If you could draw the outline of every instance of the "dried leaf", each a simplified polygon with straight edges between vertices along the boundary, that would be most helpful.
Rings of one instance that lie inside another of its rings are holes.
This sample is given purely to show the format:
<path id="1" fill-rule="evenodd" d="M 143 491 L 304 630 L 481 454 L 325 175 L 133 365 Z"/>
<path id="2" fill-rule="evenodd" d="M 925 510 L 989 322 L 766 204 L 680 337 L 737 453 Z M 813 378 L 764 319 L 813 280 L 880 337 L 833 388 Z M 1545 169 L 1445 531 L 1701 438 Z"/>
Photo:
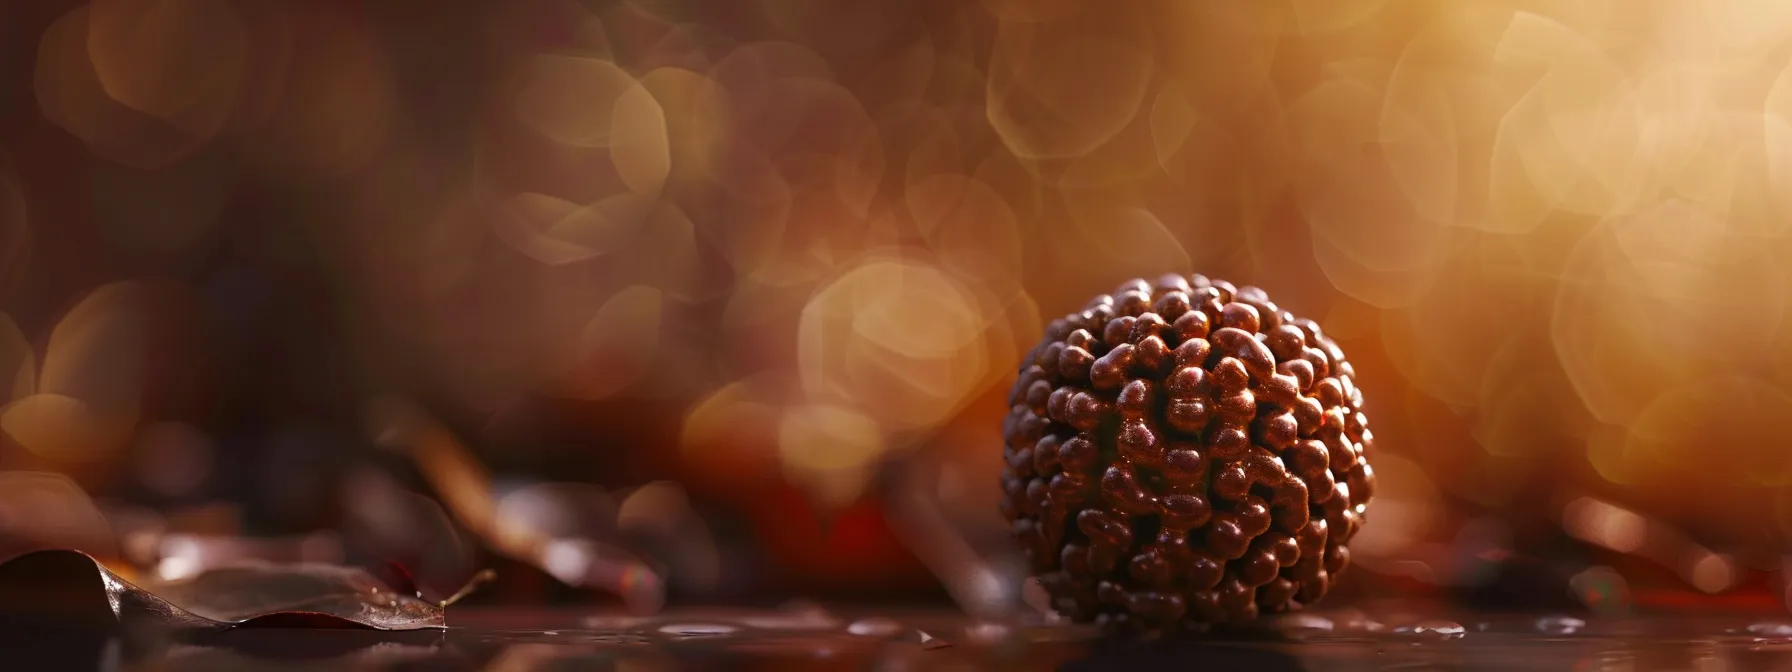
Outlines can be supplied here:
<path id="1" fill-rule="evenodd" d="M 254 565 L 215 569 L 182 581 L 132 584 L 84 553 L 66 550 L 30 552 L 0 564 L 0 619 L 20 621 L 49 620 L 81 625 L 101 625 L 107 617 L 121 624 L 147 623 L 182 630 L 218 631 L 246 627 L 345 628 L 392 631 L 445 628 L 444 607 L 395 591 L 362 570 L 326 564 Z"/>

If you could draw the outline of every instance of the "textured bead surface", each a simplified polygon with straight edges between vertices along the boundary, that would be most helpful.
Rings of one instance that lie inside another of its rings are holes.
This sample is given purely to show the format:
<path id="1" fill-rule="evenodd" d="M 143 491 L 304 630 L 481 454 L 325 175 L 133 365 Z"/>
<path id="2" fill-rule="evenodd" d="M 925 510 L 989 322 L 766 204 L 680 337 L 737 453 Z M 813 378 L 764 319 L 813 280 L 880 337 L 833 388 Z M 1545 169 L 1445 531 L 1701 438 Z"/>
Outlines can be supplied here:
<path id="1" fill-rule="evenodd" d="M 1373 440 L 1352 371 L 1341 350 L 1314 323 L 1279 309 L 1262 290 L 1206 278 L 1169 275 L 1152 282 L 1134 279 L 1048 326 L 1043 341 L 1022 360 L 1005 424 L 1004 513 L 1057 611 L 1071 619 L 1150 628 L 1253 619 L 1260 614 L 1297 609 L 1322 597 L 1348 564 L 1347 542 L 1361 526 L 1375 477 L 1366 457 Z"/>

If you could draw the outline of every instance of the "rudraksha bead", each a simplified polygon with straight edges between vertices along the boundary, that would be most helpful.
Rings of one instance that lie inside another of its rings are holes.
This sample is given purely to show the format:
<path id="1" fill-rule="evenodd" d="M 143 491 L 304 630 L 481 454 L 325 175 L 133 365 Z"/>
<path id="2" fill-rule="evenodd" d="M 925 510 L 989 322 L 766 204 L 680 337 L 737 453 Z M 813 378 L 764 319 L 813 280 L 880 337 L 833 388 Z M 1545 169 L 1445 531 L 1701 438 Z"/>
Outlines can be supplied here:
<path id="1" fill-rule="evenodd" d="M 1042 342 L 1023 358 L 1005 419 L 1004 513 L 1056 611 L 1075 620 L 1159 629 L 1178 625 L 1244 621 L 1265 613 L 1296 609 L 1320 599 L 1349 564 L 1346 543 L 1359 528 L 1376 483 L 1366 457 L 1372 442 L 1352 366 L 1317 324 L 1279 309 L 1262 290 L 1203 277 L 1167 275 L 1154 282 L 1132 280 L 1049 325 Z"/>

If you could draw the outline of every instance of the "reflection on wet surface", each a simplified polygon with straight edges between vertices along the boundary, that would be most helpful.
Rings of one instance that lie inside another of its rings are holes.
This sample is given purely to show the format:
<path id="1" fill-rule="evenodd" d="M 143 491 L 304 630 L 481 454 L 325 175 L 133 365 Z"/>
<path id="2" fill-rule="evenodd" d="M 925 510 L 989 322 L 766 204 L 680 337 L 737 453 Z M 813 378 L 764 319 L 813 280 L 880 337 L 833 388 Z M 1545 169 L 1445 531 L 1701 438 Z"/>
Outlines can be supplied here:
<path id="1" fill-rule="evenodd" d="M 217 670 L 258 669 L 355 671 L 401 669 L 523 671 L 587 669 L 635 671 L 737 669 L 991 670 L 996 669 L 1127 670 L 1137 669 L 1274 670 L 1505 669 L 1546 670 L 1669 670 L 1732 671 L 1792 669 L 1792 621 L 1738 616 L 1598 618 L 1553 614 L 1442 618 L 1389 611 L 1386 619 L 1355 609 L 1319 610 L 1283 617 L 1250 631 L 1167 637 L 1103 637 L 1089 627 L 1031 619 L 1003 622 L 924 612 L 836 615 L 810 604 L 781 609 L 689 612 L 647 618 L 592 616 L 563 611 L 470 611 L 456 615 L 454 627 L 444 630 L 381 632 L 353 630 L 240 629 L 181 641 L 160 640 L 149 633 L 60 630 L 22 623 L 0 629 L 0 651 L 29 669 L 150 670 Z"/>

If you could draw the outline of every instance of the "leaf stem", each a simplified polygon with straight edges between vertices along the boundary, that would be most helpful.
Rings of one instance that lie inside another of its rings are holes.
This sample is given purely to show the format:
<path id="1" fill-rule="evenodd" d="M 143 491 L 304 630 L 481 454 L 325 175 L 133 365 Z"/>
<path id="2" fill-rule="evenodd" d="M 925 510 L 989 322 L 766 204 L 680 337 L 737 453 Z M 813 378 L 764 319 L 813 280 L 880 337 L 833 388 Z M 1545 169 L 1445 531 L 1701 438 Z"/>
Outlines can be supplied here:
<path id="1" fill-rule="evenodd" d="M 482 570 L 469 579 L 457 592 L 447 598 L 440 601 L 438 606 L 445 609 L 477 591 L 480 587 L 496 578 L 495 570 L 488 568 Z"/>

